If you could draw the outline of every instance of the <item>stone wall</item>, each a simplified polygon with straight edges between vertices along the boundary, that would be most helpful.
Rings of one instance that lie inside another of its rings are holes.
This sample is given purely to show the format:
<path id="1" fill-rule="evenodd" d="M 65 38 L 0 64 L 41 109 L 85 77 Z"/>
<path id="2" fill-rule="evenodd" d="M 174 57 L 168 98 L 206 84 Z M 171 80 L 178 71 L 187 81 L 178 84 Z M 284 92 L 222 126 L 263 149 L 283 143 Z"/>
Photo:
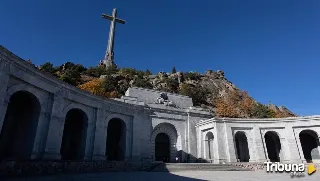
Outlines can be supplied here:
<path id="1" fill-rule="evenodd" d="M 201 121 L 196 125 L 198 133 L 198 146 L 197 144 L 198 153 L 202 153 L 206 152 L 204 136 L 210 130 L 214 135 L 214 146 L 215 154 L 213 159 L 215 163 L 233 163 L 238 161 L 239 157 L 237 151 L 237 146 L 235 142 L 237 132 L 242 133 L 244 136 L 248 146 L 249 162 L 256 163 L 263 163 L 275 158 L 269 158 L 269 154 L 265 136 L 272 134 L 274 135 L 272 139 L 279 139 L 273 142 L 279 144 L 280 149 L 276 153 L 280 160 L 280 162 L 287 163 L 306 163 L 307 161 L 303 152 L 302 144 L 309 144 L 300 140 L 300 134 L 302 131 L 306 131 L 314 135 L 313 137 L 317 142 L 318 147 L 312 148 L 320 151 L 319 141 L 320 133 L 320 116 L 311 116 L 307 117 L 278 118 L 264 119 L 248 119 L 226 118 L 214 118 Z M 319 162 L 319 155 L 315 155 L 312 159 L 315 163 Z M 198 154 L 199 159 L 200 158 L 206 159 L 203 154 Z M 242 154 L 247 154 L 246 152 L 242 152 Z"/>

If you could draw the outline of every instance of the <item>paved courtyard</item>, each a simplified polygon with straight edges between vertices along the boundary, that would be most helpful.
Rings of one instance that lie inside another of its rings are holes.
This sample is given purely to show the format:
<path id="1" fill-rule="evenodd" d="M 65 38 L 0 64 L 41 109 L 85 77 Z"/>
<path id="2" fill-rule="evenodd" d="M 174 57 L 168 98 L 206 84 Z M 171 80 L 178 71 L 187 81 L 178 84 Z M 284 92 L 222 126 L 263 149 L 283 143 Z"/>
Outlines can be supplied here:
<path id="1" fill-rule="evenodd" d="M 304 180 L 320 181 L 320 173 L 314 173 L 312 176 L 306 175 L 302 177 L 291 178 L 289 173 L 267 173 L 263 171 L 224 171 L 182 171 L 180 172 L 169 173 L 165 172 L 112 172 L 104 173 L 64 175 L 32 178 L 28 178 L 6 179 L 9 181 L 67 181 L 132 181 L 178 181 L 182 180 L 191 181 L 201 181 L 205 180 L 216 181 L 257 181 L 255 180 L 264 181 L 276 181 L 297 180 L 306 181 Z"/>

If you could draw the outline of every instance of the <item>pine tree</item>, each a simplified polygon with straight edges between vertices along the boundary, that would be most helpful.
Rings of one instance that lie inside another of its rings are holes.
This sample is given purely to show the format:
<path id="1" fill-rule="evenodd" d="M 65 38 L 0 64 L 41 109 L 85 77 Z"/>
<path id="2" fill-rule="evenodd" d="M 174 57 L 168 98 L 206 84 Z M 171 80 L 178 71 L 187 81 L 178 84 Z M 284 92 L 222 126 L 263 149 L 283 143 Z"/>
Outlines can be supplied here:
<path id="1" fill-rule="evenodd" d="M 177 72 L 175 67 L 173 67 L 172 71 L 172 75 L 173 74 Z"/>

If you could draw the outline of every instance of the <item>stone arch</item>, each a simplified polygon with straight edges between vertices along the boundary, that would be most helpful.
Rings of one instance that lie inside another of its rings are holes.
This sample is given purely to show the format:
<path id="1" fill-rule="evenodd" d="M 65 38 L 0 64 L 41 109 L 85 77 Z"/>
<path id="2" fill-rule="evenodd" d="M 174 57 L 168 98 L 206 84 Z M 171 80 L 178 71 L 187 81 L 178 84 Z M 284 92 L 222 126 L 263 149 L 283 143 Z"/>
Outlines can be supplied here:
<path id="1" fill-rule="evenodd" d="M 62 161 L 63 160 L 83 160 L 85 155 L 86 139 L 87 135 L 88 121 L 88 117 L 86 113 L 82 110 L 77 108 L 71 108 L 73 109 L 68 109 L 68 111 L 66 114 L 65 119 L 62 139 L 60 151 Z"/>
<path id="2" fill-rule="evenodd" d="M 65 107 L 64 108 L 62 113 L 65 117 L 69 111 L 73 109 L 77 109 L 80 110 L 86 114 L 88 123 L 91 123 L 93 120 L 91 115 L 90 112 L 87 107 L 83 106 L 80 104 L 71 103 L 69 104 Z"/>
<path id="3" fill-rule="evenodd" d="M 0 158 L 19 160 L 20 159 L 31 159 L 32 152 L 35 142 L 41 109 L 41 105 L 39 100 L 37 96 L 32 93 L 28 91 L 16 89 L 15 90 L 11 90 L 8 95 L 10 95 L 9 102 L 5 116 L 1 132 L 0 139 Z"/>
<path id="4" fill-rule="evenodd" d="M 126 125 L 128 124 L 127 119 L 128 121 L 128 116 L 123 115 L 119 114 L 111 114 L 107 116 L 104 123 L 104 124 L 107 129 L 109 121 L 113 119 L 121 119 Z"/>
<path id="5" fill-rule="evenodd" d="M 117 117 L 111 116 L 108 117 L 107 130 L 106 150 L 105 154 L 107 158 L 107 160 L 124 161 L 126 157 L 126 144 L 127 144 L 126 140 L 127 130 L 127 126 L 124 120 Z"/>
<path id="6" fill-rule="evenodd" d="M 234 136 L 235 145 L 236 149 L 237 160 L 239 160 L 241 162 L 249 162 L 250 157 L 248 145 L 248 140 L 245 132 L 241 131 L 237 131 L 235 135 Z"/>
<path id="7" fill-rule="evenodd" d="M 214 134 L 210 131 L 208 132 L 207 132 L 205 137 L 204 144 L 205 154 L 205 158 L 208 160 L 213 160 L 214 158 Z"/>
<path id="8" fill-rule="evenodd" d="M 155 159 L 155 144 L 156 138 L 158 134 L 162 133 L 166 134 L 169 138 L 170 144 L 170 158 L 166 161 L 174 161 L 176 156 L 179 157 L 180 157 L 180 161 L 181 159 L 181 155 L 177 155 L 177 144 L 179 135 L 174 125 L 173 125 L 169 123 L 161 123 L 154 127 L 154 128 L 151 135 L 151 156 L 152 154 L 154 161 Z"/>
<path id="9" fill-rule="evenodd" d="M 14 93 L 21 91 L 29 92 L 30 93 L 37 98 L 40 104 L 41 108 L 41 113 L 46 107 L 46 103 L 47 97 L 46 97 L 44 92 L 40 91 L 34 87 L 24 83 L 21 83 L 8 87 L 5 99 L 6 102 L 9 102 L 10 99 Z"/>
<path id="10" fill-rule="evenodd" d="M 280 158 L 281 146 L 280 138 L 278 133 L 274 131 L 267 131 L 264 136 L 267 152 L 268 157 L 271 162 L 280 162 Z"/>
<path id="11" fill-rule="evenodd" d="M 318 147 L 320 146 L 318 133 L 314 131 L 309 129 L 305 129 L 307 130 L 302 130 L 299 134 L 300 141 L 303 153 L 305 160 L 309 163 L 313 161 L 313 159 L 320 159 L 320 158 L 314 158 L 312 157 L 314 154 L 319 156 L 319 151 Z"/>

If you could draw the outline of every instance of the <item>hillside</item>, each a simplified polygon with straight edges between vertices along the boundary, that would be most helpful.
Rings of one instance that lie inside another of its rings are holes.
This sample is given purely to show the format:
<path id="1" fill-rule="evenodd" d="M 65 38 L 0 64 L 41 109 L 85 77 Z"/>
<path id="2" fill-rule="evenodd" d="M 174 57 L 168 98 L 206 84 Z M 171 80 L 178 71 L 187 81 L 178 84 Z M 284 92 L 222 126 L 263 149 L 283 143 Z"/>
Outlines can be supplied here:
<path id="1" fill-rule="evenodd" d="M 122 96 L 129 87 L 140 87 L 175 93 L 186 95 L 192 98 L 195 106 L 199 106 L 208 110 L 215 116 L 220 117 L 247 118 L 269 118 L 290 117 L 297 116 L 285 107 L 273 105 L 264 105 L 254 100 L 248 93 L 237 88 L 234 84 L 225 78 L 224 72 L 220 70 L 216 71 L 209 70 L 204 75 L 196 72 L 177 72 L 174 67 L 170 73 L 160 72 L 156 74 L 152 74 L 149 70 L 143 71 L 130 68 L 118 68 L 114 67 L 107 70 L 103 66 L 91 67 L 87 68 L 81 65 L 68 62 L 60 66 L 55 67 L 49 62 L 37 67 L 40 70 L 53 75 L 62 80 L 79 88 L 87 91 L 99 96 L 110 98 L 117 98 Z M 33 66 L 34 66 L 29 59 L 28 61 Z"/>

